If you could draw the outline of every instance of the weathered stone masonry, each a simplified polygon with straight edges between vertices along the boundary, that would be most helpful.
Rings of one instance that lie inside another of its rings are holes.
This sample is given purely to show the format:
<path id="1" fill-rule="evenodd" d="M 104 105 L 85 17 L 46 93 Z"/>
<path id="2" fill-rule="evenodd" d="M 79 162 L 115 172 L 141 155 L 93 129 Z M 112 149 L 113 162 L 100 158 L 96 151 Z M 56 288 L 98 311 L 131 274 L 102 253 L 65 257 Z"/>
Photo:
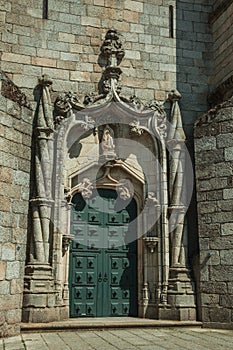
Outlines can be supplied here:
<path id="1" fill-rule="evenodd" d="M 10 335 L 19 333 L 20 327 L 22 308 L 22 297 L 24 281 L 24 270 L 26 254 L 26 249 L 28 218 L 29 183 L 31 163 L 31 137 L 32 111 L 9 98 L 4 97 L 3 95 L 9 96 L 16 100 L 25 102 L 23 94 L 8 80 L 2 74 L 2 93 L 0 96 L 0 154 L 0 250 L 1 254 L 0 269 L 0 310 L 1 336 Z"/>
<path id="2" fill-rule="evenodd" d="M 198 222 L 200 249 L 200 290 L 202 309 L 202 320 L 204 324 L 210 326 L 222 324 L 222 327 L 232 327 L 233 315 L 233 286 L 232 282 L 233 272 L 233 262 L 232 258 L 233 254 L 233 105 L 232 100 L 225 102 L 198 119 L 195 129 L 195 152 L 197 187 L 198 215 Z"/>
<path id="3" fill-rule="evenodd" d="M 208 110 L 207 97 L 208 93 L 214 91 L 209 97 L 209 103 L 214 107 L 216 103 L 229 99 L 233 92 L 231 55 L 232 29 L 232 1 L 208 0 L 196 0 L 192 2 L 183 0 L 48 0 L 48 18 L 45 19 L 42 0 L 35 1 L 21 0 L 0 1 L 0 22 L 1 28 L 0 55 L 1 69 L 7 74 L 2 76 L 2 94 L 0 98 L 1 117 L 0 122 L 0 173 L 1 179 L 0 194 L 1 236 L 0 289 L 0 321 L 2 334 L 18 334 L 21 316 L 24 264 L 26 253 L 26 232 L 28 225 L 27 219 L 30 179 L 32 125 L 37 103 L 35 87 L 38 83 L 38 77 L 48 74 L 53 82 L 51 93 L 52 101 L 62 91 L 75 91 L 82 96 L 98 89 L 99 79 L 104 68 L 99 53 L 106 32 L 110 27 L 120 30 L 125 41 L 125 58 L 121 65 L 122 69 L 122 94 L 129 96 L 137 95 L 142 101 L 155 100 L 164 101 L 169 91 L 176 87 L 183 94 L 180 103 L 188 145 L 192 152 L 193 124 L 199 115 Z M 232 265 L 230 259 L 232 252 L 231 240 L 232 188 L 232 123 L 229 104 L 208 114 L 208 118 L 201 119 L 196 126 L 196 161 L 201 261 L 201 284 L 197 294 L 201 296 L 198 318 L 209 324 L 218 322 L 229 323 L 232 316 Z M 187 225 L 191 241 L 190 254 L 190 261 L 198 260 L 198 237 L 193 203 Z M 174 37 L 169 36 L 169 6 L 174 8 Z M 199 265 L 196 264 L 196 278 L 198 282 Z M 31 109 L 26 99 L 30 101 Z"/>

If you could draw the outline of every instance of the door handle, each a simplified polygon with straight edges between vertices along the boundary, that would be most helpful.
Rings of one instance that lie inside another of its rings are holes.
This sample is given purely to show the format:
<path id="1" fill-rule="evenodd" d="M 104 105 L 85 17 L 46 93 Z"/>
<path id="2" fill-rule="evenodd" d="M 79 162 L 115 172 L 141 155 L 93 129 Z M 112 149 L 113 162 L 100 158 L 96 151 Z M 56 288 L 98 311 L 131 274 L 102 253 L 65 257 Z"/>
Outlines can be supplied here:
<path id="1" fill-rule="evenodd" d="M 103 274 L 99 273 L 98 278 L 98 282 L 102 282 L 102 275 Z"/>
<path id="2" fill-rule="evenodd" d="M 103 280 L 105 282 L 108 280 L 107 275 L 105 272 Z"/>

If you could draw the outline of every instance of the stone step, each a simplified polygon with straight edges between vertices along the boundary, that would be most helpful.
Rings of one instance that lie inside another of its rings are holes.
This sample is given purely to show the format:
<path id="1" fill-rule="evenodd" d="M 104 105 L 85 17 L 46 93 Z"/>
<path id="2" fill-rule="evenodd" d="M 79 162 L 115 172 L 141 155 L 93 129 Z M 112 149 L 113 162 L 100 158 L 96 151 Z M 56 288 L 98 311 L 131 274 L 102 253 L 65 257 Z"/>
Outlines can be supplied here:
<path id="1" fill-rule="evenodd" d="M 21 323 L 21 333 L 30 332 L 54 331 L 71 330 L 79 330 L 106 329 L 137 328 L 149 328 L 172 327 L 202 327 L 202 322 L 194 321 L 182 321 L 160 320 L 137 318 L 125 317 L 127 318 L 117 318 L 96 318 L 74 319 L 68 319 L 63 321 L 44 323 Z"/>

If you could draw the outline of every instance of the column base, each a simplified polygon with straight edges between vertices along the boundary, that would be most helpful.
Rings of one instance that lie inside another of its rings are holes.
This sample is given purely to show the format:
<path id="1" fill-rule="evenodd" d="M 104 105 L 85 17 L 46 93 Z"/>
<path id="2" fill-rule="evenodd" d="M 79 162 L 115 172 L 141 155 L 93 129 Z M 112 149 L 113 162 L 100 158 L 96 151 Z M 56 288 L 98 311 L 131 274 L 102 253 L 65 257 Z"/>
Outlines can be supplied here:
<path id="1" fill-rule="evenodd" d="M 188 320 L 192 321 L 196 320 L 196 303 L 195 301 L 196 297 L 195 292 L 194 283 L 191 278 L 189 270 L 185 267 L 180 267 L 176 267 L 170 268 L 170 274 L 168 282 L 167 303 L 159 306 L 159 319 L 182 320 Z"/>
<path id="2" fill-rule="evenodd" d="M 23 322 L 29 322 L 38 323 L 45 322 L 58 321 L 69 317 L 69 311 L 68 307 L 61 304 L 58 299 L 58 294 L 55 287 L 54 280 L 52 273 L 52 267 L 48 264 L 32 264 L 26 266 L 25 271 L 25 278 L 23 300 L 23 307 L 22 318 Z"/>
<path id="3" fill-rule="evenodd" d="M 64 320 L 69 318 L 69 308 L 66 306 L 61 306 L 59 307 L 43 307 L 39 308 L 31 307 L 24 307 L 22 313 L 22 321 L 26 323 L 44 323 Z"/>

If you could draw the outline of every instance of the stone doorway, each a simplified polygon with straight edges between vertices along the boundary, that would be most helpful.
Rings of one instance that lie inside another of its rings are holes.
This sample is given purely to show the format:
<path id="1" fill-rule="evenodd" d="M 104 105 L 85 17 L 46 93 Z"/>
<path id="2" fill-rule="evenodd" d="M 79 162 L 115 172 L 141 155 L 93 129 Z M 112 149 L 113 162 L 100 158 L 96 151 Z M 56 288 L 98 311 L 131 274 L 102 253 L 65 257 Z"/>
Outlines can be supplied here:
<path id="1" fill-rule="evenodd" d="M 134 199 L 137 203 L 138 247 L 137 253 L 138 283 L 138 316 L 150 318 L 190 320 L 196 318 L 195 289 L 190 273 L 188 257 L 188 237 L 185 225 L 185 214 L 188 202 L 185 181 L 188 177 L 185 165 L 187 155 L 185 151 L 185 136 L 182 127 L 182 120 L 178 102 L 181 96 L 175 89 L 168 95 L 171 103 L 170 124 L 168 128 L 165 110 L 161 102 L 151 101 L 145 104 L 136 96 L 127 97 L 120 95 L 121 91 L 119 79 L 122 72 L 119 65 L 124 55 L 124 49 L 115 50 L 119 35 L 115 30 L 108 30 L 102 49 L 106 59 L 106 68 L 102 76 L 103 92 L 86 95 L 81 101 L 77 94 L 69 92 L 63 93 L 56 98 L 54 110 L 52 112 L 49 88 L 52 82 L 44 76 L 40 81 L 41 97 L 36 118 L 34 144 L 34 163 L 32 184 L 31 213 L 32 230 L 29 234 L 27 263 L 26 261 L 23 319 L 30 322 L 51 321 L 69 317 L 70 302 L 69 293 L 69 245 L 75 235 L 70 235 L 70 217 L 73 197 L 79 192 L 84 198 L 89 200 L 96 189 L 115 190 L 123 201 Z"/>

